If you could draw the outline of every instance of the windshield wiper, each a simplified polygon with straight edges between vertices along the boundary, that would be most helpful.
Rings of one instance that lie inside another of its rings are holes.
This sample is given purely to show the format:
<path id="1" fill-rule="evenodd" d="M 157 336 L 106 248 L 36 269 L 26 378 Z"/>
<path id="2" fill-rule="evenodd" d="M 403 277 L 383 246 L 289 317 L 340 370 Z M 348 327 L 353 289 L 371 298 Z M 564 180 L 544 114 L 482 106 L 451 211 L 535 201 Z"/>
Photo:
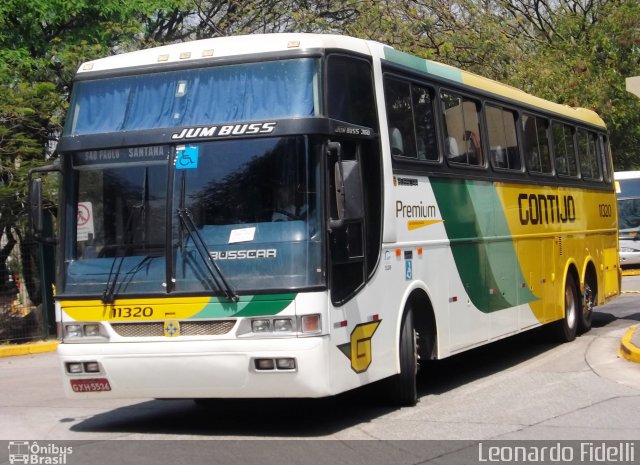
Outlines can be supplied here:
<path id="1" fill-rule="evenodd" d="M 116 288 L 121 268 L 126 255 L 119 255 L 120 249 L 126 249 L 126 244 L 123 237 L 123 244 L 117 244 L 116 252 L 108 275 L 106 285 L 102 295 L 102 302 L 106 304 L 110 304 L 114 302 Z M 136 210 L 140 210 L 140 219 L 143 223 L 143 243 L 145 243 L 146 225 L 146 204 L 148 200 L 148 168 L 145 168 L 142 187 L 142 196 L 140 204 L 132 206 L 127 219 L 123 233 L 123 236 L 129 232 L 130 236 L 129 244 L 133 243 L 133 233 L 131 229 L 133 218 Z M 114 275 L 115 262 L 120 258 L 120 262 Z M 112 282 L 112 276 L 114 277 Z"/>
<path id="2" fill-rule="evenodd" d="M 215 285 L 222 291 L 226 298 L 235 302 L 239 301 L 239 297 L 228 283 L 218 265 L 211 255 L 204 239 L 198 230 L 196 226 L 191 213 L 188 208 L 181 208 L 177 210 L 178 216 L 194 243 L 195 248 L 202 259 Z"/>

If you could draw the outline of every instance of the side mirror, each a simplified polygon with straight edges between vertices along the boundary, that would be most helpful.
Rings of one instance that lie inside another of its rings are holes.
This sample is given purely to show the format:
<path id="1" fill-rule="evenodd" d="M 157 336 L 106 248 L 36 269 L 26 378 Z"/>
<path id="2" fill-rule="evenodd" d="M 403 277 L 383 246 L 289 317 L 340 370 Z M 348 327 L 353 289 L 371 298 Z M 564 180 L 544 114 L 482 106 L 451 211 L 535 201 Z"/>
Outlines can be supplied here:
<path id="1" fill-rule="evenodd" d="M 338 215 L 340 220 L 355 220 L 360 219 L 364 216 L 364 212 L 362 190 L 362 183 L 359 163 L 353 160 L 338 161 L 335 165 L 336 193 Z"/>
<path id="2" fill-rule="evenodd" d="M 358 160 L 342 160 L 342 145 L 338 142 L 329 142 L 329 151 L 335 154 L 336 161 L 334 165 L 334 177 L 336 209 L 337 218 L 331 218 L 328 223 L 329 229 L 337 229 L 344 226 L 345 221 L 362 219 L 364 216 L 364 201 L 362 189 L 362 183 L 360 166 Z"/>
<path id="3" fill-rule="evenodd" d="M 36 240 L 46 244 L 57 244 L 57 239 L 52 231 L 50 215 L 45 218 L 45 213 L 43 209 L 43 190 L 44 182 L 42 178 L 34 178 L 34 173 L 47 173 L 56 172 L 60 173 L 60 168 L 58 164 L 45 166 L 31 169 L 28 175 L 28 210 L 30 230 Z"/>
<path id="4" fill-rule="evenodd" d="M 28 197 L 29 203 L 29 217 L 31 230 L 35 237 L 41 237 L 43 229 L 42 191 L 42 179 L 38 178 L 30 179 Z"/>

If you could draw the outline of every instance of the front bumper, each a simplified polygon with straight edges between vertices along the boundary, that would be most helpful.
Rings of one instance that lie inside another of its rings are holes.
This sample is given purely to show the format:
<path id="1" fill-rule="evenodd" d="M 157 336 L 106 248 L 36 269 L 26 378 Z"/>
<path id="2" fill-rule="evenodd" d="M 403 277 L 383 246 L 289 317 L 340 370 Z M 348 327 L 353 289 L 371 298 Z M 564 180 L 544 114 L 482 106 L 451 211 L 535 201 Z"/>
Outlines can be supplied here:
<path id="1" fill-rule="evenodd" d="M 185 341 L 130 343 L 87 343 L 59 344 L 58 352 L 63 372 L 65 394 L 73 398 L 239 398 L 302 397 L 324 397 L 332 394 L 328 365 L 329 336 L 316 337 L 240 340 Z M 295 358 L 295 370 L 257 370 L 254 359 L 278 358 Z M 107 391 L 91 392 L 77 392 L 73 390 L 71 380 L 106 379 L 111 389 Z M 67 372 L 67 363 L 84 363 L 99 362 L 100 373 L 71 374 Z"/>

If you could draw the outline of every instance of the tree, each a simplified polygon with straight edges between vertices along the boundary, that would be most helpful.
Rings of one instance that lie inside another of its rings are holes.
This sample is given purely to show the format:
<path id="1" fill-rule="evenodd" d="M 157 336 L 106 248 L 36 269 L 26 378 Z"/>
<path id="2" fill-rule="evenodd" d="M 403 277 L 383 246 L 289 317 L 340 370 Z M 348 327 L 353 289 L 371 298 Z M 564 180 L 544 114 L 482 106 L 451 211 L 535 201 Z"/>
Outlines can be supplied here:
<path id="1" fill-rule="evenodd" d="M 0 256 L 0 290 L 11 288 L 6 257 L 10 254 L 18 238 L 24 238 L 26 229 L 26 217 L 25 212 L 28 170 L 46 163 L 61 131 L 73 75 L 81 62 L 109 54 L 115 51 L 137 46 L 143 34 L 144 20 L 161 16 L 162 8 L 178 8 L 180 1 L 138 0 L 123 2 L 116 0 L 103 0 L 96 2 L 85 0 L 70 1 L 60 0 L 6 0 L 0 4 L 0 234 L 5 236 L 6 248 Z"/>

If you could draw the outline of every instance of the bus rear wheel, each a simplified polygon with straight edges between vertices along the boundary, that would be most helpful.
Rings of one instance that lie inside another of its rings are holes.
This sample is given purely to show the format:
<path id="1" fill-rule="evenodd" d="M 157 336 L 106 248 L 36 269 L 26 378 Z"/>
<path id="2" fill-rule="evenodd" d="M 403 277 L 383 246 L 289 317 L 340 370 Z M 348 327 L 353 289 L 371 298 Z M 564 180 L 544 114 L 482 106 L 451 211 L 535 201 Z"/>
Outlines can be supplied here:
<path id="1" fill-rule="evenodd" d="M 592 276 L 590 274 L 585 281 L 583 297 L 581 307 L 581 311 L 579 312 L 578 325 L 578 333 L 581 334 L 587 332 L 591 329 L 592 323 L 593 309 L 597 301 L 597 289 Z"/>
<path id="2" fill-rule="evenodd" d="M 565 285 L 564 298 L 564 318 L 555 323 L 555 331 L 557 338 L 560 342 L 570 342 L 575 339 L 577 332 L 579 316 L 582 313 L 577 286 L 573 275 L 568 274 Z"/>
<path id="3" fill-rule="evenodd" d="M 412 308 L 408 306 L 403 316 L 400 334 L 399 346 L 400 372 L 391 379 L 390 392 L 393 403 L 399 406 L 414 406 L 417 402 L 417 386 L 416 381 L 418 365 L 418 360 L 415 328 Z"/>

